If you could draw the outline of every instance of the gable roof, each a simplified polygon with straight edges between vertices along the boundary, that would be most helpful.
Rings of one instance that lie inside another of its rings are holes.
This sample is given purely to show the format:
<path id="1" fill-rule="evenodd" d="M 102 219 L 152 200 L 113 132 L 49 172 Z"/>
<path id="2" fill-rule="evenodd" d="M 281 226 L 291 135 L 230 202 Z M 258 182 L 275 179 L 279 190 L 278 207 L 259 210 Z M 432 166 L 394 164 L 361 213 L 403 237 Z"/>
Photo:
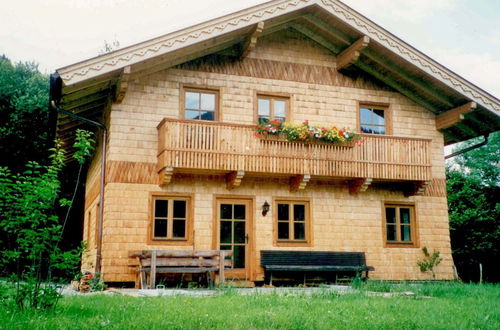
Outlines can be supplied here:
<path id="1" fill-rule="evenodd" d="M 446 143 L 452 143 L 500 130 L 500 103 L 498 99 L 444 67 L 338 0 L 275 0 L 149 40 L 100 56 L 58 69 L 52 78 L 55 82 L 51 88 L 51 95 L 62 108 L 86 116 L 99 116 L 104 108 L 117 98 L 130 77 L 139 76 L 168 68 L 212 53 L 231 50 L 236 54 L 247 45 L 257 29 L 264 35 L 288 28 L 292 28 L 325 47 L 334 55 L 347 54 L 351 63 L 341 72 L 362 71 L 374 77 L 437 115 L 452 111 L 464 119 L 442 128 Z M 63 137 L 80 124 L 71 118 L 59 116 L 58 134 Z"/>

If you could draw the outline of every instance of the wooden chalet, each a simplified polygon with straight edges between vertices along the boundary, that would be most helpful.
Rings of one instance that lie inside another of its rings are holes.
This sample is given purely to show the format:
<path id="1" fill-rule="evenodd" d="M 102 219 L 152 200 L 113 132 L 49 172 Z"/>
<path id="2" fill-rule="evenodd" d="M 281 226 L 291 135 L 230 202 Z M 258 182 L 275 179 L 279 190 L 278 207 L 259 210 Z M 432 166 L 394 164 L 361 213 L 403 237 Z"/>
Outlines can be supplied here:
<path id="1" fill-rule="evenodd" d="M 225 277 L 262 282 L 261 251 L 299 251 L 362 252 L 372 270 L 371 278 L 394 280 L 428 279 L 428 275 L 420 272 L 416 262 L 423 258 L 421 247 L 439 251 L 444 259 L 435 272 L 438 280 L 453 279 L 445 178 L 444 145 L 495 132 L 500 128 L 500 100 L 450 71 L 338 0 L 275 0 L 59 69 L 52 77 L 51 97 L 59 112 L 56 134 L 70 147 L 76 128 L 94 128 L 93 123 L 81 120 L 80 116 L 100 123 L 98 147 L 87 173 L 83 238 L 90 248 L 82 268 L 101 271 L 106 282 L 130 282 L 138 280 L 135 268 L 129 266 L 131 253 L 143 250 L 232 250 L 231 268 L 225 271 Z M 263 139 L 255 137 L 255 124 L 269 119 L 350 128 L 363 134 L 363 144 L 354 145 Z"/>

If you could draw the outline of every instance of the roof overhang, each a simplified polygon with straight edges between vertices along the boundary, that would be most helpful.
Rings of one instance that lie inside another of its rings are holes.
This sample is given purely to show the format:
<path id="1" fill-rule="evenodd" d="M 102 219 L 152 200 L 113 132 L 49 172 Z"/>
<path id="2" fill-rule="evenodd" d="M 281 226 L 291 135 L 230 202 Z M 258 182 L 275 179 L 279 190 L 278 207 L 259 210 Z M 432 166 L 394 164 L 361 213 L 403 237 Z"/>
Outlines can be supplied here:
<path id="1" fill-rule="evenodd" d="M 61 82 L 53 85 L 60 90 L 50 92 L 62 108 L 86 116 L 97 116 L 113 101 L 121 101 L 129 79 L 158 71 L 210 54 L 231 50 L 239 56 L 237 51 L 246 52 L 252 38 L 272 33 L 284 29 L 294 29 L 328 49 L 334 55 L 342 58 L 341 73 L 350 74 L 359 71 L 370 75 L 442 118 L 446 126 L 436 127 L 444 133 L 446 143 L 452 143 L 500 130 L 500 103 L 498 99 L 444 67 L 341 2 L 334 0 L 275 0 L 131 46 L 59 69 L 54 77 Z M 64 136 L 79 124 L 73 120 L 60 115 L 58 126 L 59 136 Z"/>

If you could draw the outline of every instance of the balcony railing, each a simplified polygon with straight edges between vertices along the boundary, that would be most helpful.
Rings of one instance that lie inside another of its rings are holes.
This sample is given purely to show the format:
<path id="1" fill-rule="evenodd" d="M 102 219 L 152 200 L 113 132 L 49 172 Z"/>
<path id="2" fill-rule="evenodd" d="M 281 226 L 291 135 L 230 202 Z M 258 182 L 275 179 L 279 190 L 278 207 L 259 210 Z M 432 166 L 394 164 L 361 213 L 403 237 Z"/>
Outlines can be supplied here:
<path id="1" fill-rule="evenodd" d="M 350 146 L 321 143 L 312 143 L 308 144 L 276 140 L 263 140 L 254 136 L 254 126 L 212 122 L 201 122 L 165 119 L 158 126 L 159 138 L 158 171 L 167 168 L 222 172 L 236 171 L 240 170 L 250 173 L 259 173 L 289 175 L 307 174 L 318 177 L 357 178 L 369 178 L 383 180 L 408 181 L 427 181 L 431 179 L 431 168 L 430 139 L 388 136 L 384 135 L 365 135 L 362 145 Z"/>

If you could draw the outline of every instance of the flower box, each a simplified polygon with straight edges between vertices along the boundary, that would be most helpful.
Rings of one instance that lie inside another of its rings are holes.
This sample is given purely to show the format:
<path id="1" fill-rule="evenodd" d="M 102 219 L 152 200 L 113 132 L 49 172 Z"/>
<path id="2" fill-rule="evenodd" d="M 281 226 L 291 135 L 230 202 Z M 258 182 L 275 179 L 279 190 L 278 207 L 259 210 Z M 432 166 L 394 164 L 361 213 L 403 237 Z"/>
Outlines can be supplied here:
<path id="1" fill-rule="evenodd" d="M 354 147 L 356 143 L 355 141 L 332 142 L 323 141 L 319 140 L 307 140 L 303 141 L 297 140 L 293 141 L 289 141 L 286 136 L 282 135 L 283 134 L 275 135 L 269 134 L 260 138 L 263 142 L 279 142 L 296 143 L 310 145 L 326 145 L 330 146 L 349 147 Z"/>

